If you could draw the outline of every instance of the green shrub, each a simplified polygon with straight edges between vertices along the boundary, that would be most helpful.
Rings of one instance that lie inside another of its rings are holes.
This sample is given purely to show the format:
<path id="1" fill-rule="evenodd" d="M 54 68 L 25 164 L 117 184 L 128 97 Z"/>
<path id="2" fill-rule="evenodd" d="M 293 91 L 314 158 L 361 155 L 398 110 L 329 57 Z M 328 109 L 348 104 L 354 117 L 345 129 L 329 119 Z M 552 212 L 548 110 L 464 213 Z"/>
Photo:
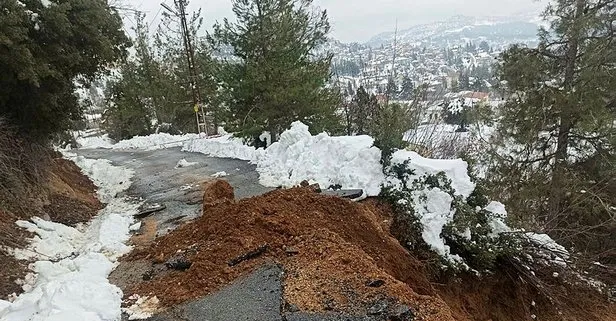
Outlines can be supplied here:
<path id="1" fill-rule="evenodd" d="M 462 268 L 483 271 L 491 269 L 499 257 L 515 254 L 520 248 L 519 243 L 515 238 L 506 233 L 495 234 L 491 226 L 494 220 L 503 220 L 498 214 L 485 210 L 488 200 L 482 187 L 478 186 L 470 196 L 465 199 L 461 196 L 456 194 L 451 185 L 451 180 L 442 172 L 435 175 L 426 175 L 415 177 L 414 172 L 409 166 L 410 160 L 403 163 L 393 164 L 387 168 L 388 183 L 384 184 L 380 196 L 391 204 L 394 214 L 392 232 L 403 245 L 421 256 L 434 256 L 428 254 L 430 247 L 424 240 L 422 236 L 423 228 L 421 220 L 416 210 L 416 206 L 423 206 L 428 200 L 423 191 L 438 189 L 448 194 L 452 198 L 451 209 L 455 212 L 452 219 L 444 227 L 440 236 L 450 248 L 451 257 L 442 257 L 440 262 L 448 267 L 456 269 Z M 462 261 L 454 259 L 456 255 L 460 257 Z"/>

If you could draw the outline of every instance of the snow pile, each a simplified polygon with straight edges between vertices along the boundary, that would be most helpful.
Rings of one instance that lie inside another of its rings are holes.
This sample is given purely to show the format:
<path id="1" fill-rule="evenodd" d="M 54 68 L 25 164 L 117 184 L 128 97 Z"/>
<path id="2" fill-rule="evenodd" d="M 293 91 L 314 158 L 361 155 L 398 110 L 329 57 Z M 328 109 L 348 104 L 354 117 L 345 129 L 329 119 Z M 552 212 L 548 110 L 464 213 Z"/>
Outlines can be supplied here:
<path id="1" fill-rule="evenodd" d="M 224 171 L 220 171 L 222 172 L 217 172 L 211 175 L 211 177 L 218 178 L 225 177 L 229 175 Z"/>
<path id="2" fill-rule="evenodd" d="M 443 159 L 432 159 L 423 157 L 415 152 L 411 151 L 399 150 L 392 155 L 392 164 L 401 164 L 408 160 L 410 169 L 413 170 L 414 175 L 411 176 L 411 180 L 426 175 L 435 175 L 442 172 L 452 181 L 451 185 L 455 190 L 457 195 L 461 195 L 465 198 L 469 196 L 475 189 L 475 185 L 468 174 L 468 164 L 464 161 L 460 159 L 447 160 Z"/>
<path id="3" fill-rule="evenodd" d="M 414 196 L 415 212 L 414 214 L 418 217 L 422 227 L 422 239 L 437 253 L 443 257 L 456 262 L 462 262 L 462 258 L 456 255 L 450 254 L 450 248 L 445 242 L 441 235 L 445 226 L 453 220 L 455 212 L 451 207 L 453 199 L 449 194 L 437 188 L 433 188 L 416 192 Z"/>
<path id="4" fill-rule="evenodd" d="M 95 149 L 100 148 L 109 149 L 113 147 L 113 140 L 108 137 L 108 133 L 100 136 L 91 136 L 87 137 L 79 136 L 76 139 L 77 145 L 78 143 L 79 148 L 86 149 Z"/>
<path id="5" fill-rule="evenodd" d="M 181 159 L 176 165 L 175 167 L 176 169 L 181 168 L 193 166 L 198 164 L 198 162 L 189 162 L 185 159 Z"/>
<path id="6" fill-rule="evenodd" d="M 129 228 L 133 222 L 133 215 L 137 213 L 138 204 L 130 203 L 125 198 L 115 198 L 116 195 L 129 187 L 132 172 L 124 168 L 111 166 L 108 161 L 87 159 L 69 154 L 64 156 L 73 159 L 82 170 L 92 178 L 99 188 L 99 196 L 109 204 L 89 223 L 74 228 L 32 217 L 31 222 L 19 221 L 19 225 L 36 234 L 27 250 L 16 250 L 12 252 L 19 258 L 36 258 L 40 260 L 31 265 L 32 274 L 28 275 L 23 283 L 24 293 L 18 296 L 11 302 L 0 300 L 0 320 L 7 321 L 38 320 L 89 321 L 110 321 L 120 320 L 122 291 L 107 280 L 117 258 L 131 249 L 125 243 L 129 237 Z"/>
<path id="7" fill-rule="evenodd" d="M 368 136 L 351 136 L 332 137 L 325 133 L 312 136 L 308 130 L 308 126 L 300 122 L 294 122 L 289 129 L 280 135 L 280 140 L 269 147 L 262 153 L 257 156 L 256 163 L 262 185 L 273 187 L 281 186 L 288 187 L 297 185 L 304 180 L 318 184 L 323 188 L 338 184 L 345 188 L 359 188 L 364 190 L 366 194 L 371 196 L 378 195 L 380 191 L 380 185 L 384 179 L 380 162 L 381 151 L 373 145 L 373 139 Z"/>
<path id="8" fill-rule="evenodd" d="M 182 151 L 201 153 L 212 157 L 231 158 L 253 161 L 256 157 L 258 153 L 262 152 L 262 148 L 258 150 L 253 147 L 245 145 L 242 139 L 234 137 L 230 134 L 209 138 L 195 139 L 186 141 L 183 146 Z"/>
<path id="9" fill-rule="evenodd" d="M 184 142 L 198 138 L 198 134 L 173 135 L 166 133 L 159 133 L 157 134 L 153 134 L 146 136 L 136 136 L 130 139 L 121 141 L 112 146 L 113 149 L 119 149 L 128 150 L 132 149 L 147 150 L 154 150 L 182 146 Z"/>
<path id="10" fill-rule="evenodd" d="M 123 167 L 113 166 L 109 160 L 103 159 L 90 159 L 70 153 L 65 153 L 65 157 L 73 161 L 76 165 L 80 167 L 83 173 L 89 177 L 95 184 L 98 188 L 97 194 L 102 202 L 107 202 L 113 199 L 121 192 L 125 191 L 130 185 L 130 181 L 134 174 L 134 171 Z"/>

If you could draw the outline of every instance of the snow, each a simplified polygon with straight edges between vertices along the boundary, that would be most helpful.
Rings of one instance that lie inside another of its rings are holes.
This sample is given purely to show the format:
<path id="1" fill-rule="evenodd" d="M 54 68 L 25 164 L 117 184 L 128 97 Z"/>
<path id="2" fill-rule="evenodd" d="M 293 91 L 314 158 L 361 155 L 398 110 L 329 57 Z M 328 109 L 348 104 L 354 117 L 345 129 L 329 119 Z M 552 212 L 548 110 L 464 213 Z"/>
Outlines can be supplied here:
<path id="1" fill-rule="evenodd" d="M 308 126 L 300 122 L 294 122 L 290 129 L 281 134 L 279 141 L 271 145 L 263 153 L 257 153 L 256 161 L 261 184 L 270 187 L 288 187 L 295 186 L 306 180 L 312 183 L 317 183 L 323 188 L 338 184 L 346 188 L 356 188 L 363 189 L 366 194 L 371 196 L 378 195 L 380 191 L 380 185 L 384 179 L 380 162 L 381 151 L 373 145 L 373 139 L 368 136 L 347 136 L 333 137 L 324 132 L 313 137 L 308 130 Z"/>
<path id="2" fill-rule="evenodd" d="M 160 306 L 158 298 L 156 296 L 152 297 L 145 296 L 140 298 L 137 294 L 128 299 L 137 299 L 134 303 L 127 308 L 124 308 L 121 310 L 129 315 L 129 320 L 133 320 L 146 319 L 151 317 L 158 311 Z"/>
<path id="3" fill-rule="evenodd" d="M 88 149 L 95 149 L 100 148 L 109 149 L 113 147 L 113 141 L 108 137 L 108 133 L 100 136 L 92 136 L 86 137 L 78 136 L 76 139 L 77 145 L 78 143 L 79 148 Z"/>
<path id="4" fill-rule="evenodd" d="M 419 217 L 422 228 L 422 238 L 434 251 L 443 257 L 452 259 L 454 261 L 461 261 L 460 258 L 450 253 L 450 247 L 445 244 L 445 240 L 441 236 L 444 226 L 453 220 L 455 212 L 451 207 L 453 199 L 449 194 L 437 188 L 433 188 L 422 191 L 417 191 L 414 196 L 415 214 Z"/>
<path id="5" fill-rule="evenodd" d="M 81 168 L 82 172 L 92 180 L 98 188 L 97 194 L 102 202 L 107 202 L 113 199 L 121 192 L 125 191 L 130 185 L 130 181 L 134 174 L 134 171 L 123 167 L 113 166 L 109 160 L 103 159 L 88 159 L 82 156 L 66 152 L 65 156 L 74 162 Z"/>
<path id="6" fill-rule="evenodd" d="M 36 234 L 27 250 L 14 250 L 13 254 L 20 258 L 35 258 L 40 260 L 30 265 L 32 272 L 21 282 L 25 292 L 18 296 L 11 302 L 0 300 L 0 320 L 7 321 L 53 321 L 57 320 L 68 321 L 111 321 L 120 320 L 122 292 L 118 287 L 109 283 L 107 278 L 113 269 L 118 258 L 129 251 L 130 247 L 125 244 L 129 237 L 129 230 L 139 205 L 115 196 L 129 187 L 133 172 L 124 168 L 112 166 L 108 161 L 87 159 L 68 153 L 64 156 L 73 160 L 99 186 L 98 195 L 109 204 L 91 221 L 75 228 L 33 217 L 30 221 L 19 221 L 17 224 Z"/>
<path id="7" fill-rule="evenodd" d="M 391 160 L 393 164 L 397 163 L 401 163 L 410 159 L 409 168 L 413 170 L 414 174 L 411 180 L 426 175 L 435 175 L 443 171 L 451 181 L 451 185 L 455 190 L 456 195 L 460 195 L 464 198 L 468 197 L 475 189 L 475 185 L 468 174 L 468 164 L 464 161 L 460 159 L 444 160 L 446 159 L 432 159 L 423 157 L 417 153 L 412 151 L 401 150 L 394 153 Z"/>
<path id="8" fill-rule="evenodd" d="M 134 149 L 145 150 L 154 150 L 182 146 L 184 142 L 198 138 L 199 134 L 173 135 L 166 133 L 160 133 L 156 134 L 152 134 L 147 136 L 136 136 L 130 139 L 121 141 L 112 146 L 113 149 L 128 150 Z"/>
<path id="9" fill-rule="evenodd" d="M 483 209 L 494 214 L 490 217 L 492 218 L 488 223 L 492 231 L 490 235 L 492 237 L 496 237 L 501 234 L 511 232 L 511 228 L 507 225 L 505 221 L 507 217 L 507 212 L 505 208 L 505 205 L 499 202 L 492 201 Z"/>
<path id="10" fill-rule="evenodd" d="M 528 232 L 524 234 L 528 239 L 531 242 L 539 248 L 541 252 L 540 253 L 543 257 L 545 259 L 552 264 L 562 266 L 560 267 L 565 267 L 570 256 L 569 252 L 567 251 L 565 247 L 559 244 L 546 234 L 537 233 L 533 232 Z"/>
<path id="11" fill-rule="evenodd" d="M 138 223 L 135 223 L 129 226 L 129 231 L 133 232 L 136 231 L 140 230 L 141 228 L 142 223 L 140 222 L 136 222 Z"/>
<path id="12" fill-rule="evenodd" d="M 220 171 L 222 172 L 217 172 L 211 175 L 211 177 L 218 178 L 225 177 L 229 175 L 224 171 Z"/>
<path id="13" fill-rule="evenodd" d="M 175 168 L 181 168 L 193 166 L 198 164 L 198 162 L 189 162 L 185 159 L 181 159 L 176 165 Z"/>
<path id="14" fill-rule="evenodd" d="M 262 148 L 258 150 L 253 147 L 245 145 L 242 139 L 235 137 L 230 134 L 217 137 L 196 139 L 186 141 L 183 146 L 182 151 L 201 153 L 213 157 L 228 158 L 232 158 L 244 160 L 253 161 L 258 153 L 262 152 Z"/>
<path id="15" fill-rule="evenodd" d="M 427 187 L 423 190 L 413 192 L 414 215 L 418 217 L 422 227 L 422 239 L 437 253 L 451 262 L 463 263 L 461 258 L 457 255 L 453 255 L 441 235 L 445 226 L 454 220 L 455 210 L 452 206 L 453 198 L 445 191 L 438 188 Z M 425 158 L 414 152 L 401 150 L 394 153 L 392 157 L 392 164 L 401 164 L 408 160 L 408 168 L 414 173 L 409 176 L 409 183 L 428 175 L 435 175 L 442 172 L 451 180 L 451 187 L 455 190 L 453 195 L 459 195 L 466 198 L 474 191 L 475 185 L 467 174 L 467 163 L 461 160 L 438 160 Z M 398 185 L 397 179 L 389 178 L 387 184 Z M 470 230 L 464 232 L 462 236 L 467 239 L 471 238 Z"/>

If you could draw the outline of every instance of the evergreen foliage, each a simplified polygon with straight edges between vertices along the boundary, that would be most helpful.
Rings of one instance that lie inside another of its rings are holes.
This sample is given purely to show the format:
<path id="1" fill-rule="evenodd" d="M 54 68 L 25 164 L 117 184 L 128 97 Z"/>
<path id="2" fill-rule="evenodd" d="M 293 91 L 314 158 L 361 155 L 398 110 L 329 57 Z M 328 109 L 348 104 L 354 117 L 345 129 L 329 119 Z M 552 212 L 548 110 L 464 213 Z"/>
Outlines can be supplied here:
<path id="1" fill-rule="evenodd" d="M 230 61 L 226 72 L 221 74 L 221 80 L 229 98 L 228 105 L 230 116 L 226 125 L 229 130 L 245 137 L 259 136 L 263 131 L 269 131 L 273 142 L 277 140 L 280 133 L 294 121 L 298 120 L 308 124 L 312 131 L 337 130 L 340 124 L 335 112 L 339 102 L 339 97 L 336 91 L 325 87 L 330 76 L 332 54 L 318 54 L 318 50 L 327 40 L 326 36 L 330 29 L 326 12 L 313 9 L 311 0 L 235 0 L 232 5 L 238 22 L 225 21 L 215 27 L 214 39 L 222 46 L 229 46 L 233 49 L 234 61 Z"/>
<path id="2" fill-rule="evenodd" d="M 612 178 L 615 170 L 616 116 L 616 77 L 616 48 L 613 44 L 616 36 L 613 27 L 616 16 L 616 6 L 613 1 L 591 0 L 558 0 L 548 7 L 545 14 L 551 21 L 549 30 L 539 30 L 540 43 L 537 48 L 529 48 L 519 45 L 514 46 L 502 54 L 498 72 L 509 98 L 500 112 L 500 144 L 508 146 L 509 155 L 496 157 L 497 165 L 489 178 L 501 198 L 508 200 L 508 204 L 523 221 L 550 232 L 556 240 L 573 247 L 598 252 L 605 250 L 604 236 L 616 235 L 614 196 L 616 185 Z"/>
<path id="3" fill-rule="evenodd" d="M 68 129 L 71 122 L 79 120 L 82 116 L 82 111 L 73 92 L 79 84 L 85 86 L 99 73 L 104 71 L 105 67 L 124 56 L 129 42 L 122 28 L 122 21 L 117 12 L 109 7 L 106 0 L 51 0 L 46 7 L 40 0 L 0 0 L 0 45 L 3 49 L 0 53 L 0 113 L 22 133 L 33 139 L 40 140 L 48 140 L 54 134 Z"/>

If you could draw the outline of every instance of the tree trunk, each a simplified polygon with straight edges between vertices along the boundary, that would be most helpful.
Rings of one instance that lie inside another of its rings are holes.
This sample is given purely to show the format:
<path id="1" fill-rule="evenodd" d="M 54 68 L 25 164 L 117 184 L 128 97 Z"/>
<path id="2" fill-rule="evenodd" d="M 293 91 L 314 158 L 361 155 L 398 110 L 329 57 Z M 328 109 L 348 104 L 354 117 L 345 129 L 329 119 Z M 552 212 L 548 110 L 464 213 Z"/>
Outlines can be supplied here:
<path id="1" fill-rule="evenodd" d="M 577 63 L 581 33 L 581 18 L 584 14 L 587 0 L 577 0 L 574 19 L 568 38 L 567 50 L 565 56 L 565 72 L 563 84 L 563 88 L 569 96 L 568 101 L 562 106 L 557 141 L 557 148 L 555 154 L 555 159 L 554 168 L 552 176 L 549 209 L 551 215 L 558 215 L 561 211 L 561 205 L 563 193 L 562 184 L 564 181 L 565 169 L 568 156 L 569 138 L 572 130 L 575 126 L 575 102 L 571 98 L 572 93 L 573 95 L 575 71 Z"/>

